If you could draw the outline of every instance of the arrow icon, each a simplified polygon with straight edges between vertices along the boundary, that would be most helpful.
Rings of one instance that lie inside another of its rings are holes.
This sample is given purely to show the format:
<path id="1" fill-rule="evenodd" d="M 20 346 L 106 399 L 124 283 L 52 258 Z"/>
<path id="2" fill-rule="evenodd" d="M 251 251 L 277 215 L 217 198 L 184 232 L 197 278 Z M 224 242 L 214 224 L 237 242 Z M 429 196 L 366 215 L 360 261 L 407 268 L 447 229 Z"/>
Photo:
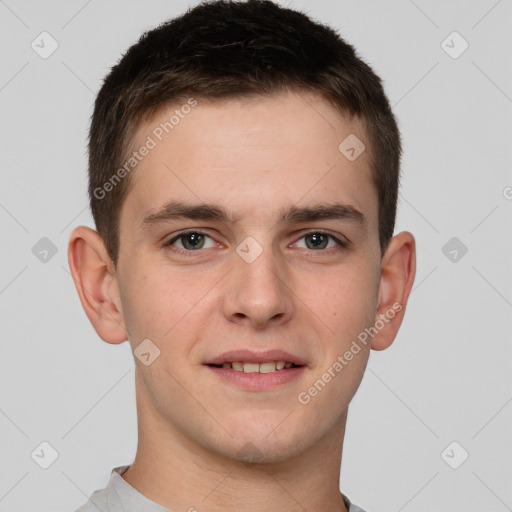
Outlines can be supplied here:
<path id="1" fill-rule="evenodd" d="M 457 263 L 468 253 L 468 248 L 458 237 L 453 237 L 441 248 L 441 252 L 453 263 Z"/>
<path id="2" fill-rule="evenodd" d="M 43 31 L 35 37 L 32 41 L 30 45 L 34 52 L 38 54 L 41 59 L 47 59 L 58 49 L 59 45 L 58 43 L 52 35 L 46 31 Z M 51 260 L 51 254 L 50 257 Z"/>
<path id="3" fill-rule="evenodd" d="M 263 251 L 263 249 L 257 241 L 253 237 L 249 236 L 242 240 L 236 249 L 237 254 L 247 263 L 251 263 L 256 260 Z"/>
<path id="4" fill-rule="evenodd" d="M 468 41 L 457 31 L 454 31 L 447 35 L 440 45 L 443 50 L 450 58 L 455 59 L 459 58 L 464 52 L 468 49 L 469 45 Z"/>
<path id="5" fill-rule="evenodd" d="M 32 254 L 37 257 L 40 262 L 46 263 L 52 259 L 58 251 L 57 247 L 51 240 L 46 237 L 42 237 L 32 248 Z"/>
<path id="6" fill-rule="evenodd" d="M 41 454 L 35 453 L 35 456 L 38 457 L 43 458 L 44 456 L 44 451 L 45 450 L 41 449 Z"/>
<path id="7" fill-rule="evenodd" d="M 441 453 L 441 457 L 445 462 L 450 467 L 455 470 L 457 469 L 466 461 L 469 456 L 469 454 L 465 448 L 456 441 L 452 441 Z"/>
<path id="8" fill-rule="evenodd" d="M 160 355 L 160 350 L 157 345 L 147 338 L 138 345 L 134 351 L 134 355 L 145 365 L 148 366 L 154 362 Z"/>
<path id="9" fill-rule="evenodd" d="M 355 134 L 350 134 L 339 144 L 338 149 L 349 161 L 355 161 L 365 150 L 365 146 L 362 140 L 358 138 Z"/>

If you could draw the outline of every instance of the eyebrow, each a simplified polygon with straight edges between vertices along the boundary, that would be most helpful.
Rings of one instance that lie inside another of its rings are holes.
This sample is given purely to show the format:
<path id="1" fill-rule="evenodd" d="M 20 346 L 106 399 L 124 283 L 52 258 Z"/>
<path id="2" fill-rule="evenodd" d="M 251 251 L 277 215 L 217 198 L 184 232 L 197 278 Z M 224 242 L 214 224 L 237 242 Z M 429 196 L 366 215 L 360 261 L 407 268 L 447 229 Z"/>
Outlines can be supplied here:
<path id="1" fill-rule="evenodd" d="M 146 230 L 157 224 L 176 219 L 186 219 L 208 221 L 217 221 L 234 224 L 241 220 L 241 216 L 236 216 L 221 206 L 209 203 L 186 203 L 181 201 L 173 200 L 167 203 L 157 212 L 146 215 L 141 224 L 139 229 Z M 367 220 L 363 213 L 351 205 L 340 203 L 327 203 L 309 206 L 299 207 L 293 205 L 281 210 L 278 216 L 278 222 L 286 222 L 295 223 L 334 219 L 352 221 L 366 228 Z"/>

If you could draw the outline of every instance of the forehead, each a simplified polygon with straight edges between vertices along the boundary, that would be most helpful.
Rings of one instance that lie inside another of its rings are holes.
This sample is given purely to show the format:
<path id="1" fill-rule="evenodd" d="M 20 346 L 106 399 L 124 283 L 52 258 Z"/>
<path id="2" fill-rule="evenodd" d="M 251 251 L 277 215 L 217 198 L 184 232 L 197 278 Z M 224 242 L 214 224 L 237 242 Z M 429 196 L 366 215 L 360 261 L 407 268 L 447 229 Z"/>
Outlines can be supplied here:
<path id="1" fill-rule="evenodd" d="M 187 99 L 161 109 L 137 128 L 132 149 L 137 152 L 145 146 L 151 147 L 138 162 L 131 177 L 131 186 L 125 202 L 131 211 L 136 212 L 140 221 L 172 199 L 228 205 L 240 218 L 256 213 L 255 206 L 259 205 L 258 218 L 270 217 L 285 205 L 341 201 L 359 210 L 365 210 L 365 215 L 371 219 L 377 212 L 377 200 L 370 172 L 370 151 L 363 123 L 358 118 L 346 118 L 316 94 L 288 92 L 267 97 L 262 96 L 214 101 L 198 99 Z"/>

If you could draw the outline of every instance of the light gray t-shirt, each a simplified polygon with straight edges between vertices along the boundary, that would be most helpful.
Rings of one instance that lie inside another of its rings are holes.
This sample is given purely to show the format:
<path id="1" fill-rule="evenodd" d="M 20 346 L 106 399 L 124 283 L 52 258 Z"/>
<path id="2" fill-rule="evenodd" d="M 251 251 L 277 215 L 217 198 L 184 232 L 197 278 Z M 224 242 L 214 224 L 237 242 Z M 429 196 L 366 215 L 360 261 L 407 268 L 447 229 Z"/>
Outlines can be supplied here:
<path id="1" fill-rule="evenodd" d="M 129 464 L 112 469 L 110 480 L 106 488 L 94 492 L 88 501 L 75 512 L 173 512 L 168 509 L 152 501 L 138 491 L 120 476 L 129 468 Z M 353 504 L 350 501 L 345 495 L 342 495 L 349 512 L 365 512 L 364 510 Z"/>

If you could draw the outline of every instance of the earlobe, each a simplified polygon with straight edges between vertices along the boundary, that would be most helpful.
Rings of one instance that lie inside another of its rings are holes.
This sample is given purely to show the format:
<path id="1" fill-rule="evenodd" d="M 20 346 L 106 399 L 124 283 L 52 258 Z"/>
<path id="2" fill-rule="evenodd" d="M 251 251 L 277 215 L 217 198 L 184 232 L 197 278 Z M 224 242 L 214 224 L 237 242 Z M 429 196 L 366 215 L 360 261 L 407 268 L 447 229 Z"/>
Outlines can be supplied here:
<path id="1" fill-rule="evenodd" d="M 122 343 L 128 339 L 120 304 L 119 292 L 117 284 L 117 279 L 113 271 L 112 261 L 109 257 L 104 243 L 97 231 L 85 226 L 78 226 L 71 234 L 68 247 L 68 261 L 72 276 L 84 311 L 101 339 L 112 344 Z"/>
<path id="2" fill-rule="evenodd" d="M 416 268 L 416 259 L 415 240 L 412 234 L 408 232 L 401 232 L 393 237 L 382 260 L 381 275 L 379 291 L 379 299 L 375 324 L 377 332 L 372 341 L 371 348 L 378 351 L 388 348 L 393 342 L 397 334 L 403 319 L 409 295 L 414 281 Z"/>

